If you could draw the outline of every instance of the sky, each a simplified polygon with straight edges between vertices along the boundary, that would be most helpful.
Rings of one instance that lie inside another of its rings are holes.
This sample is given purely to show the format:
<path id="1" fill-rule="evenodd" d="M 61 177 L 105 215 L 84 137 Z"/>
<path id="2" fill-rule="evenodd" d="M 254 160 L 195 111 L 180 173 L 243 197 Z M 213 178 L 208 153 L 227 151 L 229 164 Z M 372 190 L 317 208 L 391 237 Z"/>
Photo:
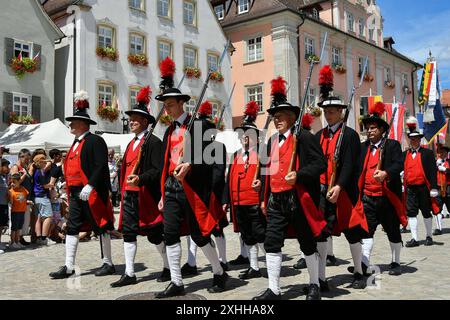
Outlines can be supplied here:
<path id="1" fill-rule="evenodd" d="M 384 37 L 392 36 L 395 42 L 394 47 L 396 50 L 412 59 L 420 64 L 424 64 L 429 54 L 429 49 L 437 60 L 441 84 L 441 89 L 450 89 L 450 1 L 446 0 L 377 0 L 377 4 L 381 9 L 381 13 L 384 19 Z M 419 82 L 421 78 L 421 73 L 419 73 Z"/>

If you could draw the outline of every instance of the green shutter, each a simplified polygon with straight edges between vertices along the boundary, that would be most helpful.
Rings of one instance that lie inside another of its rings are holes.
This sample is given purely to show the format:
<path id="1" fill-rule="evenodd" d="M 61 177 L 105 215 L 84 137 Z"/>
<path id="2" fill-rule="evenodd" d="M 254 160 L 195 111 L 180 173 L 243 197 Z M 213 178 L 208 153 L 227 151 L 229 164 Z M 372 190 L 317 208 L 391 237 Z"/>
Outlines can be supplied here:
<path id="1" fill-rule="evenodd" d="M 3 92 L 3 106 L 4 104 L 3 113 L 3 122 L 5 123 L 9 123 L 10 114 L 13 110 L 13 94 L 9 92 Z"/>
<path id="2" fill-rule="evenodd" d="M 32 96 L 32 118 L 38 122 L 40 122 L 41 114 L 41 97 L 37 96 Z"/>
<path id="3" fill-rule="evenodd" d="M 14 57 L 14 39 L 10 38 L 5 38 L 5 63 L 6 65 L 10 65 L 11 63 L 11 61 Z"/>

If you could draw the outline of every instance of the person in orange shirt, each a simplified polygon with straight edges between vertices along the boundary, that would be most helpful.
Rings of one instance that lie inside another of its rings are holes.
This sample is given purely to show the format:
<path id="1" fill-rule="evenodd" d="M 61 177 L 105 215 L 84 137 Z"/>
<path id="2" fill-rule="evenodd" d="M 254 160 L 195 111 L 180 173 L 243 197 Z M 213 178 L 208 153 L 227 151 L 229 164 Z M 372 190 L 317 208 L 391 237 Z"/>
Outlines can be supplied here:
<path id="1" fill-rule="evenodd" d="M 16 173 L 11 176 L 11 187 L 8 193 L 9 197 L 9 201 L 11 204 L 11 244 L 10 248 L 17 249 L 21 249 L 24 247 L 20 243 L 21 230 L 23 226 L 24 222 L 25 213 L 27 209 L 27 205 L 31 205 L 34 203 L 26 199 L 29 193 L 27 189 L 21 186 L 20 179 L 20 174 Z"/>

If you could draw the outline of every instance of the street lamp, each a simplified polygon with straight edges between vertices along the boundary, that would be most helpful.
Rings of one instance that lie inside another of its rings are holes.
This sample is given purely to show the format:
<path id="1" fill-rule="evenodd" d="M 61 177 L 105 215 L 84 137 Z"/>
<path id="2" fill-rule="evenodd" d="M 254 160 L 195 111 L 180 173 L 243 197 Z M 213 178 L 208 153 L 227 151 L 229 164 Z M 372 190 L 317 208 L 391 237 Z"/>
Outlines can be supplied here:
<path id="1" fill-rule="evenodd" d="M 124 134 L 129 132 L 129 119 L 124 115 L 123 111 L 121 111 L 122 115 L 121 122 L 122 120 L 123 128 L 123 132 Z"/>

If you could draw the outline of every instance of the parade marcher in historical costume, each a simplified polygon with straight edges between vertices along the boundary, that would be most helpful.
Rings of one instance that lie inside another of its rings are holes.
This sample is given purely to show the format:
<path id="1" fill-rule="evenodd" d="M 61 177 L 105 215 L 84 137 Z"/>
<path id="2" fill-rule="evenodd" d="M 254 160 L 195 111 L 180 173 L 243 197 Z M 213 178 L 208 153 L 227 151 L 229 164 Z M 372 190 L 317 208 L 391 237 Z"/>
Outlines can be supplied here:
<path id="1" fill-rule="evenodd" d="M 225 202 L 230 206 L 234 231 L 239 233 L 249 253 L 250 267 L 239 275 L 239 279 L 245 279 L 258 278 L 262 276 L 259 268 L 258 257 L 258 253 L 259 249 L 263 249 L 265 236 L 266 219 L 260 208 L 260 193 L 253 190 L 252 186 L 257 168 L 257 164 L 259 160 L 258 153 L 258 145 L 259 131 L 255 123 L 260 107 L 255 101 L 251 101 L 247 105 L 241 125 L 235 128 L 241 141 L 242 148 L 233 155 L 228 172 L 227 185 L 225 191 Z"/>
<path id="2" fill-rule="evenodd" d="M 320 145 L 327 161 L 327 169 L 320 177 L 321 188 L 320 205 L 328 224 L 328 229 L 332 231 L 334 235 L 344 234 L 349 244 L 352 257 L 355 266 L 352 287 L 356 289 L 363 289 L 365 285 L 361 264 L 362 247 L 361 242 L 363 236 L 367 236 L 368 228 L 366 219 L 363 212 L 353 209 L 358 201 L 359 195 L 358 185 L 359 171 L 358 167 L 361 150 L 359 135 L 353 128 L 346 127 L 343 135 L 339 153 L 339 159 L 337 165 L 333 162 L 338 140 L 343 126 L 343 112 L 348 106 L 338 98 L 329 95 L 333 88 L 333 74 L 329 66 L 324 66 L 320 72 L 319 83 L 321 90 L 321 101 L 319 105 L 323 110 L 327 126 L 316 134 L 316 138 Z M 329 291 L 325 273 L 327 259 L 328 247 L 326 239 L 320 239 L 317 244 L 319 255 L 319 279 L 322 291 Z M 328 240 L 332 242 L 331 235 Z"/>
<path id="3" fill-rule="evenodd" d="M 50 273 L 50 277 L 57 279 L 66 278 L 75 273 L 75 260 L 79 238 L 79 232 L 91 230 L 100 235 L 103 259 L 103 265 L 94 275 L 101 276 L 114 274 L 115 270 L 111 256 L 111 239 L 108 231 L 114 230 L 114 220 L 112 204 L 109 195 L 111 189 L 108 166 L 108 150 L 105 141 L 100 137 L 90 132 L 90 125 L 96 125 L 95 121 L 91 120 L 87 111 L 89 107 L 88 97 L 85 90 L 75 94 L 75 114 L 65 119 L 70 122 L 71 133 L 75 135 L 75 140 L 68 154 L 64 164 L 64 171 L 69 201 L 69 214 L 66 233 L 66 264 L 56 272 Z"/>
<path id="4" fill-rule="evenodd" d="M 210 155 L 214 158 L 212 174 L 212 189 L 210 206 L 211 210 L 222 211 L 222 198 L 225 182 L 226 156 L 226 150 L 225 145 L 215 140 L 215 135 L 213 136 L 211 146 L 214 154 Z M 224 217 L 219 222 L 218 226 L 213 230 L 214 240 L 218 250 L 219 259 L 223 269 L 227 272 L 229 268 L 226 256 L 226 239 L 223 230 L 229 223 L 228 222 L 225 212 L 216 213 Z M 196 264 L 196 260 L 197 246 L 190 236 L 187 236 L 188 260 L 181 269 L 182 276 L 196 275 L 198 272 Z M 212 115 L 212 105 L 207 99 L 200 107 L 198 114 L 198 119 L 205 119 L 213 124 Z M 215 152 L 216 150 L 222 153 L 217 155 L 218 159 L 215 159 Z"/>
<path id="5" fill-rule="evenodd" d="M 163 216 L 158 207 L 158 203 L 161 197 L 160 190 L 160 179 L 162 144 L 161 140 L 153 134 L 147 138 L 149 125 L 155 125 L 155 118 L 150 114 L 148 107 L 150 100 L 151 91 L 149 87 L 144 87 L 139 92 L 136 99 L 137 103 L 133 109 L 125 112 L 130 118 L 130 131 L 136 135 L 128 145 L 123 157 L 120 178 L 122 201 L 118 230 L 123 233 L 125 263 L 126 267 L 125 274 L 117 281 L 111 284 L 112 287 L 120 287 L 137 283 L 134 271 L 134 264 L 137 248 L 137 235 L 145 235 L 150 243 L 155 245 L 163 260 L 164 268 L 158 282 L 170 280 L 170 274 L 163 239 Z"/>
<path id="6" fill-rule="evenodd" d="M 180 265 L 181 255 L 181 246 L 180 239 L 183 222 L 186 223 L 192 240 L 201 248 L 211 265 L 214 276 L 213 285 L 207 290 L 212 293 L 225 291 L 228 275 L 223 269 L 218 258 L 217 252 L 212 245 L 211 233 L 222 217 L 214 216 L 209 209 L 212 186 L 212 166 L 205 163 L 204 151 L 212 141 L 203 138 L 207 129 L 211 129 L 211 124 L 203 119 L 195 120 L 190 132 L 185 133 L 190 117 L 183 109 L 184 104 L 190 100 L 190 96 L 184 94 L 178 89 L 173 87 L 173 79 L 163 75 L 165 88 L 155 99 L 163 102 L 166 111 L 174 120 L 165 133 L 163 141 L 164 157 L 161 185 L 162 192 L 162 198 L 159 205 L 164 214 L 164 235 L 171 276 L 171 282 L 165 290 L 157 294 L 156 298 L 165 298 L 185 294 Z"/>
<path id="7" fill-rule="evenodd" d="M 412 239 L 405 244 L 406 247 L 415 247 L 419 246 L 418 237 L 418 223 L 417 219 L 418 211 L 421 211 L 426 229 L 426 236 L 425 245 L 429 246 L 433 245 L 432 232 L 432 212 L 436 214 L 440 211 L 436 199 L 439 195 L 437 183 L 437 171 L 436 162 L 433 151 L 421 147 L 421 139 L 425 136 L 417 131 L 418 123 L 417 118 L 411 117 L 407 121 L 408 130 L 409 130 L 408 136 L 411 148 L 403 153 L 404 165 L 404 181 L 406 197 L 406 206 L 409 226 L 411 231 Z"/>
<path id="8" fill-rule="evenodd" d="M 320 146 L 312 134 L 306 130 L 301 130 L 298 139 L 294 135 L 294 125 L 300 113 L 300 108 L 287 102 L 286 95 L 285 81 L 280 77 L 272 81 L 273 108 L 268 109 L 268 113 L 273 116 L 275 127 L 278 132 L 269 139 L 266 152 L 268 159 L 262 159 L 264 164 L 261 180 L 257 179 L 253 184 L 256 191 L 263 187 L 264 196 L 263 207 L 267 215 L 267 225 L 265 241 L 266 261 L 269 283 L 269 288 L 253 300 L 272 300 L 281 298 L 280 281 L 280 275 L 282 259 L 282 249 L 289 226 L 293 227 L 293 234 L 298 241 L 304 254 L 310 278 L 310 282 L 306 300 L 320 300 L 319 279 L 318 273 L 319 265 L 316 242 L 316 238 L 320 238 L 326 230 L 326 222 L 322 213 L 319 209 L 320 187 L 319 177 L 326 170 L 326 162 Z M 293 165 L 291 169 L 291 159 L 294 154 Z M 297 140 L 296 151 L 294 153 L 294 144 Z"/>
<path id="9" fill-rule="evenodd" d="M 401 275 L 400 256 L 402 241 L 400 231 L 400 224 L 405 226 L 407 221 L 402 200 L 402 188 L 400 174 L 403 168 L 402 153 L 400 143 L 390 139 L 384 140 L 383 136 L 389 129 L 389 125 L 383 118 L 385 111 L 385 105 L 380 101 L 369 109 L 369 114 L 362 119 L 363 124 L 367 132 L 368 139 L 361 146 L 359 187 L 360 202 L 355 206 L 359 209 L 361 204 L 368 223 L 369 234 L 367 238 L 363 239 L 362 248 L 362 271 L 367 275 L 367 270 L 370 266 L 370 258 L 374 243 L 374 234 L 379 224 L 387 234 L 390 245 L 392 256 L 389 273 L 391 275 Z M 353 273 L 355 268 L 349 266 L 348 270 Z M 380 160 L 380 152 L 383 152 L 383 156 Z"/>
<path id="10" fill-rule="evenodd" d="M 440 213 L 435 216 L 436 224 L 436 228 L 433 233 L 433 235 L 442 235 L 442 221 L 444 213 L 444 204 L 448 211 L 449 206 L 450 208 L 450 163 L 448 158 L 448 154 L 450 150 L 450 148 L 446 145 L 438 142 L 437 147 L 438 160 L 437 158 L 436 164 L 438 169 L 437 176 L 437 181 L 439 192 L 439 199 Z"/>

